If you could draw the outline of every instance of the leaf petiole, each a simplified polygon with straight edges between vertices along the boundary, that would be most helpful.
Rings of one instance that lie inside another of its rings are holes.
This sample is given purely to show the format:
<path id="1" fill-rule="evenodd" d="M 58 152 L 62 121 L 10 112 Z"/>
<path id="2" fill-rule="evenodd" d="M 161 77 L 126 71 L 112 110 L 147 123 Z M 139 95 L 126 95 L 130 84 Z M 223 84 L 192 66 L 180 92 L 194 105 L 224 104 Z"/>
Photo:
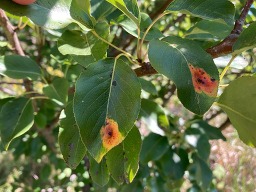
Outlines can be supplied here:
<path id="1" fill-rule="evenodd" d="M 119 48 L 103 38 L 99 36 L 96 32 L 96 31 L 93 30 L 91 31 L 92 33 L 93 34 L 98 38 L 107 44 L 119 51 L 128 58 L 128 57 L 133 59 L 136 60 L 132 55 L 125 51 Z"/>
<path id="2" fill-rule="evenodd" d="M 145 38 L 149 31 L 157 21 L 167 14 L 169 14 L 169 12 L 164 12 L 158 16 L 148 27 L 145 32 L 138 46 L 137 53 L 138 51 L 138 55 L 141 55 L 142 47 L 142 46 L 144 42 Z"/>
<path id="3" fill-rule="evenodd" d="M 232 57 L 227 65 L 222 72 L 220 76 L 220 83 L 221 81 L 228 70 L 232 62 L 233 62 L 237 55 L 232 55 Z"/>

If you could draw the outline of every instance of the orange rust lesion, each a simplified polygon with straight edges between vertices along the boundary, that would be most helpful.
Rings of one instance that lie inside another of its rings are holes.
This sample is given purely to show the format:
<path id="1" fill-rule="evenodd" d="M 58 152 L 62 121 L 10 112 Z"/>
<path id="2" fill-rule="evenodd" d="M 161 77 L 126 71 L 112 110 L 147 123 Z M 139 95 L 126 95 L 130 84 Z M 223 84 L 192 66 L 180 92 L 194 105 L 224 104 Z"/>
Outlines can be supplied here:
<path id="1" fill-rule="evenodd" d="M 100 131 L 102 142 L 105 149 L 109 150 L 114 147 L 118 145 L 122 140 L 122 136 L 119 130 L 117 122 L 112 119 L 108 118 L 107 117 L 105 123 L 102 127 Z"/>
<path id="2" fill-rule="evenodd" d="M 192 75 L 192 80 L 194 88 L 197 93 L 201 93 L 203 92 L 207 95 L 211 97 L 215 97 L 217 95 L 218 87 L 218 80 L 217 80 L 209 75 L 204 69 L 193 66 L 190 64 L 189 63 L 189 68 Z"/>

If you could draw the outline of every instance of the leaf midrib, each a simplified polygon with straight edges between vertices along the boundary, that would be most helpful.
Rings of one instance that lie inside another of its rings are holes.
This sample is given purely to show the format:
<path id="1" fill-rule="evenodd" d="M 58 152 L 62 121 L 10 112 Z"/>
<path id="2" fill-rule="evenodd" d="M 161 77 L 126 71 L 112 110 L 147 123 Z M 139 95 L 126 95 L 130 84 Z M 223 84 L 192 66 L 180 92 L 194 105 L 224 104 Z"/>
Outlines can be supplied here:
<path id="1" fill-rule="evenodd" d="M 221 108 L 230 110 L 232 112 L 236 114 L 249 121 L 255 124 L 256 124 L 256 121 L 255 120 L 245 116 L 241 113 L 238 111 L 237 111 L 234 109 L 226 105 L 219 103 L 216 104 L 219 105 Z"/>

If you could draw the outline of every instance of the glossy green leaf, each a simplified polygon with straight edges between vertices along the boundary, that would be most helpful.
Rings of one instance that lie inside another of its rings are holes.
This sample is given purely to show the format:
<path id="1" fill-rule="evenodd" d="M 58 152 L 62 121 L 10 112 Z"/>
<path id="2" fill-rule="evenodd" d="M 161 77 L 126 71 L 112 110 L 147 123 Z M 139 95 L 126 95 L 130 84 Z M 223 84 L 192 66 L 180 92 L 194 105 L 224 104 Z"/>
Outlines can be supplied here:
<path id="1" fill-rule="evenodd" d="M 64 78 L 56 78 L 52 83 L 43 88 L 43 93 L 55 102 L 60 105 L 65 105 L 67 103 L 68 97 L 68 93 L 69 85 L 68 81 Z"/>
<path id="2" fill-rule="evenodd" d="M 99 20 L 103 18 L 104 18 L 110 14 L 115 10 L 116 10 L 116 7 L 115 7 L 110 4 L 105 0 L 91 0 L 91 13 L 94 17 L 95 19 Z"/>
<path id="3" fill-rule="evenodd" d="M 76 2 L 75 3 L 79 9 L 83 10 L 85 13 L 90 14 L 91 10 L 90 7 L 91 9 L 91 5 L 90 0 L 72 0 L 72 2 Z"/>
<path id="4" fill-rule="evenodd" d="M 233 27 L 232 25 L 228 25 L 225 23 L 224 23 L 217 21 L 202 20 L 198 22 L 186 32 L 186 38 L 192 39 L 203 40 L 210 40 L 223 39 L 229 35 Z"/>
<path id="5" fill-rule="evenodd" d="M 186 108 L 195 113 L 202 115 L 210 108 L 212 104 L 215 100 L 217 93 L 219 81 L 219 76 L 218 71 L 213 61 L 211 56 L 207 53 L 198 45 L 194 42 L 189 40 L 182 39 L 177 37 L 167 37 L 161 40 L 152 40 L 149 45 L 149 59 L 153 67 L 160 73 L 166 76 L 170 79 L 176 84 L 179 98 L 182 103 Z"/>
<path id="6" fill-rule="evenodd" d="M 186 129 L 185 134 L 185 140 L 187 143 L 195 148 L 197 152 L 199 157 L 204 160 L 207 161 L 209 157 L 210 151 L 210 145 L 209 140 L 206 134 L 202 133 L 199 129 L 189 127 L 191 128 Z"/>
<path id="7" fill-rule="evenodd" d="M 139 13 L 139 9 L 136 0 L 108 0 L 106 1 L 110 3 L 121 11 L 129 18 L 138 26 L 140 25 Z"/>
<path id="8" fill-rule="evenodd" d="M 169 122 L 167 117 L 163 109 L 163 108 L 153 101 L 145 99 L 142 99 L 141 106 L 140 116 L 142 121 L 146 123 L 147 128 L 152 132 L 160 135 L 164 135 L 164 133 L 162 129 L 165 129 L 169 127 Z"/>
<path id="9" fill-rule="evenodd" d="M 69 54 L 76 60 L 79 60 L 79 64 L 80 63 L 84 66 L 86 66 L 91 63 L 103 58 L 106 54 L 107 49 L 108 45 L 93 35 L 92 32 L 83 33 L 82 31 L 74 30 L 68 30 L 63 33 L 61 37 L 58 41 L 58 48 L 60 52 L 64 55 Z M 95 25 L 95 30 L 102 38 L 107 39 L 109 35 L 109 25 L 105 22 L 100 22 Z"/>
<path id="10" fill-rule="evenodd" d="M 139 81 L 132 69 L 121 59 L 117 59 L 116 63 L 114 59 L 105 59 L 92 64 L 83 72 L 77 80 L 74 99 L 74 112 L 77 123 L 79 127 L 82 139 L 90 153 L 98 163 L 108 151 L 120 143 L 126 136 L 131 129 L 138 115 L 140 108 L 140 95 L 141 89 Z M 108 138 L 106 131 L 109 130 L 113 131 Z"/>
<path id="11" fill-rule="evenodd" d="M 5 75 L 14 79 L 18 79 L 29 78 L 33 80 L 37 80 L 41 75 L 41 72 L 39 67 L 36 62 L 29 58 L 24 56 L 14 55 L 10 55 L 6 56 L 0 57 L 0 74 L 1 74 Z"/>
<path id="12" fill-rule="evenodd" d="M 251 49 L 255 47 L 256 47 L 256 38 L 255 34 L 256 28 L 256 22 L 253 22 L 248 28 L 244 29 L 244 30 L 240 35 L 235 43 L 234 42 L 233 49 L 233 54 L 239 54 L 246 50 Z"/>
<path id="13" fill-rule="evenodd" d="M 70 102 L 65 109 L 65 117 L 60 120 L 60 127 L 59 131 L 58 140 L 61 152 L 65 161 L 68 165 L 70 168 L 75 169 L 79 164 L 84 157 L 86 153 L 86 149 L 83 143 L 82 142 L 79 132 L 79 130 L 76 124 L 73 112 L 73 106 L 72 102 Z"/>
<path id="14" fill-rule="evenodd" d="M 85 30 L 89 29 L 93 29 L 95 24 L 96 23 L 94 18 L 91 16 L 90 11 L 90 0 L 72 0 L 70 8 L 70 14 L 71 16 L 80 27 Z"/>
<path id="15" fill-rule="evenodd" d="M 209 20 L 222 20 L 229 24 L 232 24 L 234 20 L 235 7 L 234 6 L 230 1 L 226 0 L 182 0 L 184 1 L 178 0 L 176 0 L 171 3 L 167 9 L 167 10 L 172 11 L 177 11 L 180 13 L 188 14 L 193 16 L 198 17 Z"/>
<path id="16" fill-rule="evenodd" d="M 22 135 L 28 131 L 32 126 L 34 122 L 33 108 L 32 105 L 31 100 L 26 98 L 19 98 L 8 101 L 4 106 L 3 105 L 0 115 L 0 122 L 1 140 L 4 147 L 7 150 L 12 140 Z"/>
<path id="17" fill-rule="evenodd" d="M 129 18 L 124 15 L 121 15 L 114 21 L 118 24 L 122 26 L 124 30 L 125 30 L 130 34 L 138 38 L 138 33 L 137 28 L 138 28 L 136 24 Z M 144 34 L 144 33 L 149 26 L 152 22 L 152 21 L 148 14 L 144 13 L 141 13 L 140 30 L 140 39 Z M 152 27 L 147 34 L 145 38 L 145 40 L 149 41 L 150 40 L 159 38 L 163 37 L 163 35 L 159 29 L 155 27 Z"/>
<path id="18" fill-rule="evenodd" d="M 162 157 L 165 153 L 170 147 L 167 138 L 153 133 L 150 133 L 143 141 L 142 148 L 140 156 L 140 161 L 145 164 L 151 161 L 157 160 Z"/>
<path id="19" fill-rule="evenodd" d="M 256 130 L 255 132 L 256 124 L 256 102 L 254 102 L 256 98 L 256 77 L 252 76 L 245 76 L 237 79 L 231 82 L 229 86 L 225 89 L 223 93 L 220 97 L 218 101 L 218 105 L 226 112 L 231 122 L 238 132 L 240 138 L 244 143 L 256 146 Z"/>
<path id="20" fill-rule="evenodd" d="M 226 139 L 222 133 L 221 130 L 216 127 L 214 127 L 208 124 L 207 122 L 203 121 L 195 121 L 197 122 L 193 122 L 193 125 L 192 123 L 191 128 L 195 128 L 200 130 L 200 131 L 206 135 L 207 135 L 208 139 L 212 140 L 215 139 L 221 139 L 225 141 Z"/>
<path id="21" fill-rule="evenodd" d="M 212 172 L 210 168 L 206 162 L 197 156 L 197 155 L 194 154 L 192 155 L 193 163 L 190 168 L 189 172 L 191 177 L 193 176 L 197 183 L 201 188 L 201 191 L 206 191 L 206 190 L 209 186 L 211 182 L 213 177 Z"/>
<path id="22" fill-rule="evenodd" d="M 89 155 L 90 167 L 89 172 L 92 179 L 97 185 L 102 186 L 106 185 L 109 181 L 109 173 L 106 162 L 106 160 L 104 157 L 100 163 L 96 162 L 95 159 L 90 156 Z"/>
<path id="23" fill-rule="evenodd" d="M 181 179 L 186 171 L 189 164 L 188 154 L 185 150 L 181 148 L 173 150 L 169 148 L 169 150 L 158 160 L 160 169 L 168 179 L 175 180 Z"/>
<path id="24" fill-rule="evenodd" d="M 14 15 L 21 16 L 26 16 L 30 18 L 34 23 L 40 26 L 51 29 L 59 29 L 65 27 L 73 22 L 86 27 L 83 29 L 89 29 L 93 28 L 93 18 L 89 14 L 86 9 L 85 4 L 81 7 L 78 0 L 54 0 L 56 1 L 50 0 L 37 0 L 36 3 L 26 6 L 19 5 L 9 0 L 1 0 L 0 8 L 1 8 L 10 13 Z M 88 0 L 83 2 L 89 2 Z"/>
<path id="25" fill-rule="evenodd" d="M 107 153 L 106 157 L 107 161 L 107 165 L 110 173 L 112 177 L 118 184 L 127 183 L 131 183 L 136 175 L 137 172 L 139 167 L 139 156 L 141 148 L 141 136 L 139 131 L 137 127 L 133 127 L 123 142 L 117 146 Z"/>

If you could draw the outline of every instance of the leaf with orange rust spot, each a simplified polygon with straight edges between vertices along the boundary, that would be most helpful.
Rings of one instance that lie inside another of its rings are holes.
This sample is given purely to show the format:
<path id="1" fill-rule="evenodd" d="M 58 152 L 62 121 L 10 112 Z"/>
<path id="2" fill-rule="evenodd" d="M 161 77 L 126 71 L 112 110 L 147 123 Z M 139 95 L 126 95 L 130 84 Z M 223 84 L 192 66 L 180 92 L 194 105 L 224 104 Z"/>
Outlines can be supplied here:
<path id="1" fill-rule="evenodd" d="M 199 45 L 192 41 L 176 37 L 167 37 L 160 40 L 152 40 L 149 45 L 149 59 L 153 67 L 160 73 L 166 76 L 173 81 L 176 85 L 179 99 L 186 108 L 195 113 L 201 115 L 205 113 L 211 106 L 215 100 L 217 93 L 219 81 L 219 76 L 218 71 L 215 65 L 211 56 L 202 49 Z"/>
<path id="2" fill-rule="evenodd" d="M 81 138 L 87 149 L 94 159 L 98 162 L 100 162 L 104 155 L 110 150 L 124 140 L 124 139 L 132 128 L 140 110 L 140 98 L 141 88 L 139 80 L 136 75 L 128 65 L 121 59 L 118 59 L 115 63 L 115 59 L 104 59 L 92 64 L 88 66 L 86 70 L 81 74 L 76 83 L 76 89 L 74 97 L 74 113 L 77 124 L 79 128 Z"/>
<path id="3" fill-rule="evenodd" d="M 106 121 L 105 125 L 102 127 L 100 132 L 102 140 L 103 146 L 108 150 L 109 150 L 120 143 L 122 140 L 122 136 L 119 131 L 117 122 L 116 122 L 112 119 L 107 118 Z"/>
<path id="4" fill-rule="evenodd" d="M 218 87 L 218 81 L 215 80 L 215 78 L 210 77 L 209 74 L 206 73 L 204 69 L 200 68 L 194 67 L 190 64 L 189 63 L 189 68 L 192 75 L 192 80 L 194 88 L 197 93 L 201 93 L 203 92 L 207 95 L 212 96 L 210 97 L 214 97 L 217 95 Z"/>
<path id="5" fill-rule="evenodd" d="M 106 161 L 109 172 L 112 178 L 120 185 L 124 183 L 131 183 L 136 175 L 139 167 L 139 156 L 142 142 L 140 133 L 137 127 L 133 127 L 132 129 L 122 143 L 117 146 L 110 151 L 106 156 Z"/>

